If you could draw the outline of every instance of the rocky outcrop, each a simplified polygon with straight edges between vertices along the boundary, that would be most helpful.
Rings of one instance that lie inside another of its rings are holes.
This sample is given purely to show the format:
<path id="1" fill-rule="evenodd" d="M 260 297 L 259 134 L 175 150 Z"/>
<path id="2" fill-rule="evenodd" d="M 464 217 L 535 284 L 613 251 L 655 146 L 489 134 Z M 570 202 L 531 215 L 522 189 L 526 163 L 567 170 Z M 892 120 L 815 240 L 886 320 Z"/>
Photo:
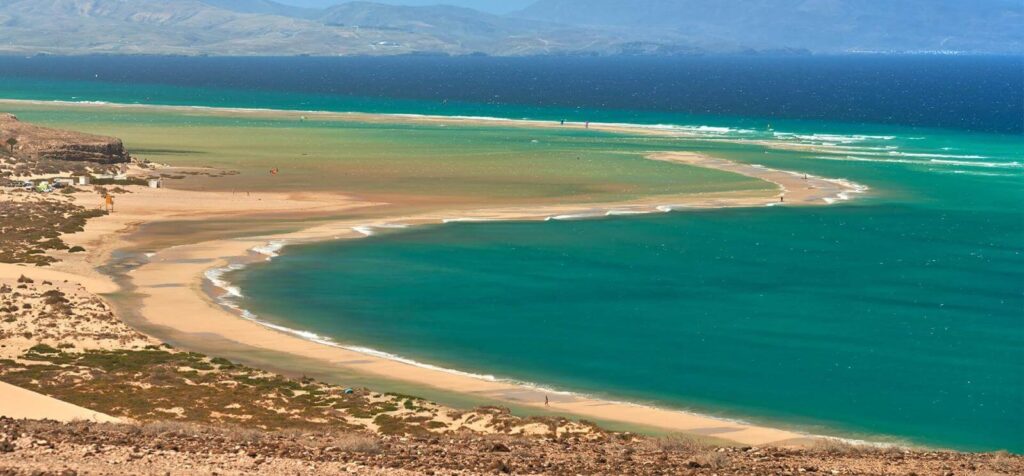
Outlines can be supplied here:
<path id="1" fill-rule="evenodd" d="M 0 114 L 0 147 L 6 148 L 8 153 L 13 152 L 15 156 L 37 159 L 44 158 L 71 161 L 84 161 L 105 164 L 125 163 L 130 161 L 130 157 L 125 149 L 121 140 L 116 138 L 42 127 L 22 122 L 12 114 Z M 13 138 L 16 142 L 12 146 L 8 141 Z"/>
<path id="2" fill-rule="evenodd" d="M 267 431 L 250 427 L 244 420 L 235 425 L 196 425 L 173 421 L 134 425 L 113 425 L 83 421 L 70 423 L 18 420 L 0 417 L 0 475 L 72 474 L 348 474 L 402 476 L 425 475 L 490 475 L 513 474 L 554 475 L 680 475 L 707 476 L 788 475 L 792 476 L 923 475 L 989 476 L 1023 474 L 1024 457 L 1007 453 L 965 453 L 840 445 L 820 448 L 720 447 L 694 439 L 633 437 L 593 440 L 565 436 L 550 438 L 516 435 L 482 436 L 464 433 L 420 437 L 374 436 L 338 429 Z"/>

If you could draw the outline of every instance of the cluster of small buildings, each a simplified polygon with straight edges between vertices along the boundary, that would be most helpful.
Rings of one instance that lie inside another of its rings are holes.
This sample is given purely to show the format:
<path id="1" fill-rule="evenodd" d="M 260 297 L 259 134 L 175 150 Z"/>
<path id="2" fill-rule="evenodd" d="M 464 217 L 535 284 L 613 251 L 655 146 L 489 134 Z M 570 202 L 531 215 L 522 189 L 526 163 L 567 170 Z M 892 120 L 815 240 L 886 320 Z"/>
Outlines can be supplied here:
<path id="1" fill-rule="evenodd" d="M 7 180 L 3 185 L 16 188 L 43 193 L 48 193 L 71 186 L 87 186 L 92 184 L 93 180 L 111 180 L 116 182 L 129 180 L 126 174 L 98 174 L 94 176 L 86 175 L 82 175 L 71 177 L 61 177 L 48 180 L 27 180 L 21 181 L 11 180 Z M 162 179 L 158 178 L 152 178 L 147 180 L 147 185 L 151 188 L 162 188 Z"/>

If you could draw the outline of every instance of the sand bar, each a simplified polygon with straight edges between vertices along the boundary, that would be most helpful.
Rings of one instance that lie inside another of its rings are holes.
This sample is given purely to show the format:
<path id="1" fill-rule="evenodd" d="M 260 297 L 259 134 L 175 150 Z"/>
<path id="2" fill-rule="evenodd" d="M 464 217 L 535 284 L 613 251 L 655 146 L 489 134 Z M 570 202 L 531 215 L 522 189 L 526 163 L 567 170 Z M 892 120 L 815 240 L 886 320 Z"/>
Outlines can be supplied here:
<path id="1" fill-rule="evenodd" d="M 150 256 L 149 262 L 131 271 L 130 280 L 141 297 L 139 313 L 149 324 L 173 330 L 177 335 L 214 336 L 254 348 L 285 353 L 320 362 L 324 365 L 456 392 L 593 419 L 622 422 L 674 431 L 712 436 L 745 444 L 782 444 L 806 437 L 798 433 L 709 417 L 685 412 L 565 394 L 551 395 L 550 408 L 544 405 L 544 391 L 505 382 L 489 380 L 442 369 L 427 368 L 312 341 L 241 318 L 238 314 L 216 303 L 204 290 L 204 273 L 213 268 L 222 267 L 241 257 L 254 258 L 252 250 L 274 240 L 291 243 L 364 237 L 375 226 L 434 224 L 455 220 L 541 220 L 562 217 L 580 218 L 605 216 L 611 213 L 654 213 L 687 208 L 747 207 L 771 205 L 826 205 L 826 198 L 854 192 L 857 188 L 844 182 L 741 164 L 696 154 L 680 153 L 651 154 L 652 159 L 721 169 L 770 181 L 779 187 L 778 191 L 656 197 L 629 202 L 579 206 L 563 205 L 531 209 L 515 208 L 496 208 L 476 211 L 452 210 L 383 218 L 377 221 L 337 221 L 282 235 L 207 241 L 161 250 Z M 169 211 L 177 210 L 169 196 L 160 201 Z M 339 208 L 359 205 L 340 200 L 334 205 Z M 136 205 L 140 214 L 147 206 L 127 204 L 129 211 Z M 150 213 L 149 219 L 160 219 L 160 214 Z M 783 204 L 779 198 L 783 193 L 787 198 Z"/>
<path id="2" fill-rule="evenodd" d="M 441 209 L 408 214 L 384 206 L 372 217 L 316 223 L 294 232 L 240 238 L 199 240 L 150 252 L 146 263 L 131 270 L 127 277 L 139 303 L 134 313 L 149 326 L 163 328 L 177 336 L 193 336 L 198 340 L 213 337 L 252 348 L 287 354 L 320 363 L 326 368 L 342 369 L 529 407 L 598 420 L 618 422 L 715 437 L 743 444 L 783 444 L 807 440 L 803 434 L 673 410 L 546 391 L 442 369 L 425 367 L 313 341 L 242 318 L 240 314 L 219 304 L 207 292 L 206 272 L 238 261 L 261 259 L 252 251 L 272 241 L 291 244 L 371 236 L 376 228 L 469 221 L 548 220 L 600 218 L 607 216 L 670 212 L 679 210 L 742 207 L 829 205 L 867 189 L 852 183 L 682 152 L 650 152 L 648 159 L 716 169 L 775 183 L 775 190 L 761 190 L 652 196 L 624 202 L 551 205 L 547 206 Z M 341 212 L 382 205 L 339 194 L 316 192 L 264 193 L 201 192 L 131 187 L 133 193 L 117 196 L 116 213 L 89 221 L 84 232 L 65 237 L 68 245 L 82 245 L 89 251 L 54 267 L 94 293 L 104 294 L 119 288 L 113 279 L 96 271 L 97 266 L 109 262 L 115 251 L 132 245 L 132 233 L 139 225 L 161 222 L 217 220 L 247 216 L 336 216 Z M 588 125 L 542 121 L 346 113 L 333 113 L 156 106 L 160 108 L 195 114 L 295 116 L 316 114 L 316 118 L 370 122 L 429 122 L 449 124 L 584 128 Z M 690 133 L 676 129 L 610 124 L 590 124 L 591 130 L 685 137 Z M 13 103 L 86 107 L 117 107 L 150 109 L 155 106 L 106 105 L 0 100 L 0 104 Z M 96 194 L 80 193 L 74 199 L 83 206 L 100 207 Z M 550 397 L 550 407 L 544 407 L 545 393 Z"/>

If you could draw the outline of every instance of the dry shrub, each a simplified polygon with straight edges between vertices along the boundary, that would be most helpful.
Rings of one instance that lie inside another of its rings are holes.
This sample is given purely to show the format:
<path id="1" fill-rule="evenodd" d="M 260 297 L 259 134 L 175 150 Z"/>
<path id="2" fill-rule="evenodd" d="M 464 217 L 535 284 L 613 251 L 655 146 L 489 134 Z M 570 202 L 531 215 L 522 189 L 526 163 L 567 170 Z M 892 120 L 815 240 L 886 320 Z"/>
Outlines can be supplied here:
<path id="1" fill-rule="evenodd" d="M 694 454 L 700 452 L 708 451 L 716 447 L 707 440 L 694 435 L 678 434 L 673 434 L 655 438 L 654 442 L 658 449 L 666 452 Z"/>
<path id="2" fill-rule="evenodd" d="M 376 438 L 371 436 L 359 434 L 342 434 L 334 437 L 329 440 L 331 446 L 335 447 L 344 452 L 355 453 L 360 453 L 375 454 L 381 452 L 381 446 L 380 441 Z"/>
<path id="3" fill-rule="evenodd" d="M 158 421 L 147 423 L 142 426 L 142 433 L 149 435 L 158 435 L 169 434 L 187 437 L 198 437 L 204 435 L 204 427 L 193 423 L 173 421 Z"/>
<path id="4" fill-rule="evenodd" d="M 230 441 L 238 443 L 256 444 L 262 442 L 265 438 L 265 433 L 263 430 L 257 429 L 234 426 L 230 426 L 224 429 L 224 436 Z"/>
<path id="5" fill-rule="evenodd" d="M 818 453 L 833 456 L 855 456 L 862 455 L 875 449 L 868 445 L 855 443 L 843 440 L 832 438 L 822 438 L 815 442 L 811 449 Z"/>
<path id="6" fill-rule="evenodd" d="M 316 439 L 311 437 L 308 431 L 305 431 L 299 428 L 291 427 L 276 430 L 274 433 L 279 436 L 292 441 L 314 440 Z"/>
<path id="7" fill-rule="evenodd" d="M 707 451 L 697 456 L 696 461 L 705 467 L 713 469 L 722 469 L 728 466 L 731 460 L 723 453 L 716 451 Z"/>
<path id="8" fill-rule="evenodd" d="M 1015 459 L 1019 458 L 1004 450 L 993 452 L 991 461 L 990 459 L 990 464 L 997 473 L 994 474 L 1012 474 L 1015 470 L 1016 467 L 1015 463 Z"/>
<path id="9" fill-rule="evenodd" d="M 274 437 L 301 444 L 308 447 L 321 449 L 328 448 L 334 448 L 342 452 L 375 454 L 381 451 L 381 443 L 379 439 L 371 435 L 356 433 L 327 432 L 329 433 L 312 432 L 298 428 L 285 428 L 273 432 Z M 270 434 L 256 432 L 262 437 Z"/>

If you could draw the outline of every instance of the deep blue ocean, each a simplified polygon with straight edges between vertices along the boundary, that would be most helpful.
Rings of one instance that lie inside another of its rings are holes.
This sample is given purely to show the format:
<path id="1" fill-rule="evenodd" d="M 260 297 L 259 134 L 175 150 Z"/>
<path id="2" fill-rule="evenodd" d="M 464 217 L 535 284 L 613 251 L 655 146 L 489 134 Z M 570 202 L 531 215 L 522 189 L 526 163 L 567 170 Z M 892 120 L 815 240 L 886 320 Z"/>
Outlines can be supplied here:
<path id="1" fill-rule="evenodd" d="M 1024 449 L 1024 60 L 1018 57 L 846 56 L 842 57 L 539 58 L 431 57 L 373 58 L 154 58 L 150 57 L 2 58 L 0 98 L 315 110 L 415 113 L 709 126 L 725 130 L 663 146 L 852 180 L 872 187 L 868 196 L 826 208 L 704 211 L 600 220 L 446 225 L 420 228 L 349 242 L 290 247 L 279 258 L 231 276 L 248 297 L 242 304 L 269 321 L 437 365 L 576 391 L 818 432 L 874 439 L 894 439 L 967 449 Z M 805 147 L 782 149 L 741 141 L 750 137 Z"/>
<path id="2" fill-rule="evenodd" d="M 312 58 L 74 57 L 3 57 L 0 72 L 0 93 L 5 97 L 69 98 L 61 82 L 72 81 L 80 99 L 147 103 L 250 107 L 257 103 L 269 108 L 441 114 L 472 114 L 493 116 L 649 123 L 695 116 L 720 123 L 722 117 L 750 119 L 760 125 L 767 119 L 809 119 L 853 123 L 892 124 L 1006 133 L 1024 133 L 1024 57 L 976 56 L 865 56 L 775 57 L 746 56 L 655 58 L 528 57 L 516 58 L 411 56 L 401 57 Z M 169 91 L 155 85 L 183 88 Z"/>

